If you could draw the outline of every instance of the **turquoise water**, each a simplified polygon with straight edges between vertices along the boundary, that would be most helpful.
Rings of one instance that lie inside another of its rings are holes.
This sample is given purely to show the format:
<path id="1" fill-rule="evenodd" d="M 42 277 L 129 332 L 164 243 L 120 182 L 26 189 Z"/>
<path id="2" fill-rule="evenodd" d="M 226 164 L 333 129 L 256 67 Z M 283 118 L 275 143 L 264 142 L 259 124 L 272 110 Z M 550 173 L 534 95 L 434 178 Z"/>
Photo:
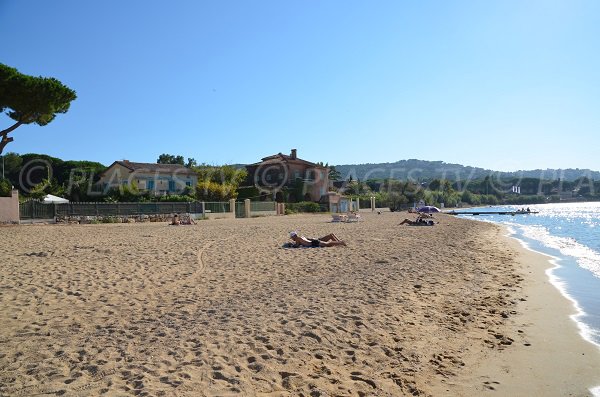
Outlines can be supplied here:
<path id="1" fill-rule="evenodd" d="M 532 211 L 539 211 L 539 214 L 515 215 L 496 215 L 464 216 L 464 217 L 507 225 L 513 237 L 518 239 L 529 248 L 552 256 L 555 267 L 546 272 L 552 283 L 566 296 L 572 301 L 578 312 L 571 317 L 578 323 L 581 335 L 588 341 L 600 346 L 600 203 L 576 203 L 532 205 L 528 206 Z M 518 210 L 523 206 L 498 206 L 476 209 L 483 211 L 495 211 Z"/>

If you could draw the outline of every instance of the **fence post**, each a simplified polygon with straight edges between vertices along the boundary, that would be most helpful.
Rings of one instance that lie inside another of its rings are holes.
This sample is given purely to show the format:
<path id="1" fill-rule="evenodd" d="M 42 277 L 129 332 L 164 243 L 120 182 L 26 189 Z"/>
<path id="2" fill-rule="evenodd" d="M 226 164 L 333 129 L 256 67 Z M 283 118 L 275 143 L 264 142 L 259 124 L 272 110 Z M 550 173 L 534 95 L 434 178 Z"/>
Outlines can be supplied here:
<path id="1" fill-rule="evenodd" d="M 246 218 L 250 218 L 251 216 L 251 203 L 250 199 L 245 199 L 244 202 L 245 212 L 245 216 Z"/>
<path id="2" fill-rule="evenodd" d="M 234 218 L 235 218 L 236 208 L 236 204 L 235 199 L 231 199 L 229 200 L 230 206 L 230 213 L 232 213 Z"/>
<path id="3" fill-rule="evenodd" d="M 203 200 L 201 203 L 202 218 L 205 219 L 206 219 L 206 214 L 205 203 Z"/>

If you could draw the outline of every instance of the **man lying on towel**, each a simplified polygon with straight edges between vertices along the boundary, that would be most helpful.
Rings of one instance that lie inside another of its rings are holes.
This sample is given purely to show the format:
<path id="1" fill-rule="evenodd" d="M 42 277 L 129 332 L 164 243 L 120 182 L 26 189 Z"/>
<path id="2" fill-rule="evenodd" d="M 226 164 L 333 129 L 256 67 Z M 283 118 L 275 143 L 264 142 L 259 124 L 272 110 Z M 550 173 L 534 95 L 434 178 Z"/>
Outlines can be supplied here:
<path id="1" fill-rule="evenodd" d="M 346 243 L 333 234 L 330 234 L 320 238 L 316 239 L 310 239 L 303 236 L 298 235 L 298 232 L 294 231 L 290 233 L 290 237 L 293 242 L 292 247 L 296 248 L 299 247 L 320 247 L 345 246 Z"/>
<path id="2" fill-rule="evenodd" d="M 434 226 L 434 221 L 430 219 L 428 220 L 425 219 L 419 216 L 415 221 L 411 220 L 407 218 L 398 225 L 400 225 L 407 224 L 413 226 Z"/>

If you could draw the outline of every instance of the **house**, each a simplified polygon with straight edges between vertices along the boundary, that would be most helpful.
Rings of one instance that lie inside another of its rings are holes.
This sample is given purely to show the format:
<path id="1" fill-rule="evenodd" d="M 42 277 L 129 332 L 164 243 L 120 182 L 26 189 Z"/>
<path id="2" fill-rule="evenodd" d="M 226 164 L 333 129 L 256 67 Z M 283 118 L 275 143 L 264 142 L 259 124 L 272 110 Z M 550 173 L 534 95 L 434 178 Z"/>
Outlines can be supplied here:
<path id="1" fill-rule="evenodd" d="M 292 149 L 290 155 L 285 155 L 281 153 L 262 158 L 260 162 L 246 166 L 248 173 L 247 185 L 256 187 L 262 193 L 271 194 L 274 199 L 279 202 L 285 201 L 289 202 L 310 201 L 317 202 L 328 192 L 329 182 L 329 168 L 298 158 L 296 149 Z"/>
<path id="2" fill-rule="evenodd" d="M 122 161 L 116 161 L 107 168 L 100 176 L 98 184 L 104 194 L 108 193 L 111 189 L 123 187 L 135 187 L 141 192 L 148 192 L 155 195 L 178 194 L 183 193 L 188 187 L 193 189 L 197 186 L 198 178 L 196 172 L 181 165 L 173 164 L 140 163 L 124 160 Z"/>

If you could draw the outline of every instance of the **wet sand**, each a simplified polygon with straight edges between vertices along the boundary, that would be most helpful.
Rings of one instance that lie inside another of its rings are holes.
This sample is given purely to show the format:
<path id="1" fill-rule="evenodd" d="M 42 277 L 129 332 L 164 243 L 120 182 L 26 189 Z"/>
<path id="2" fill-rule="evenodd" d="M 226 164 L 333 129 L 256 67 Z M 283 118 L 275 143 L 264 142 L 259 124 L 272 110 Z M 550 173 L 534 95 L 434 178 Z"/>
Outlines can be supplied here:
<path id="1" fill-rule="evenodd" d="M 536 383 L 549 384 L 571 376 L 569 371 L 581 374 L 562 391 L 582 396 L 593 383 L 595 374 L 578 361 L 561 374 L 541 371 L 541 379 L 521 380 L 519 368 L 540 366 L 549 357 L 556 360 L 560 351 L 541 356 L 527 353 L 541 351 L 539 320 L 566 326 L 556 337 L 573 339 L 568 318 L 561 319 L 570 306 L 560 295 L 554 296 L 558 315 L 549 318 L 532 285 L 543 281 L 543 273 L 527 269 L 533 265 L 520 247 L 509 243 L 498 226 L 438 215 L 439 224 L 433 227 L 397 226 L 407 213 L 363 214 L 360 223 L 330 223 L 330 215 L 313 215 L 202 221 L 195 226 L 168 226 L 164 224 L 136 224 L 19 226 L 0 229 L 0 395 L 155 396 L 333 396 L 466 395 L 510 395 L 512 383 L 526 384 L 519 391 L 535 390 Z M 298 230 L 312 238 L 333 232 L 348 243 L 348 247 L 293 249 L 281 248 L 290 230 Z M 597 350 L 586 344 L 577 346 L 595 364 Z M 512 361 L 511 354 L 520 354 L 525 363 Z"/>

